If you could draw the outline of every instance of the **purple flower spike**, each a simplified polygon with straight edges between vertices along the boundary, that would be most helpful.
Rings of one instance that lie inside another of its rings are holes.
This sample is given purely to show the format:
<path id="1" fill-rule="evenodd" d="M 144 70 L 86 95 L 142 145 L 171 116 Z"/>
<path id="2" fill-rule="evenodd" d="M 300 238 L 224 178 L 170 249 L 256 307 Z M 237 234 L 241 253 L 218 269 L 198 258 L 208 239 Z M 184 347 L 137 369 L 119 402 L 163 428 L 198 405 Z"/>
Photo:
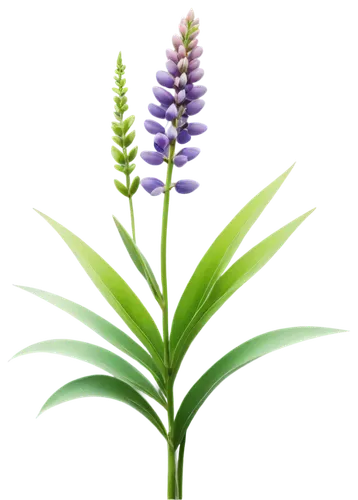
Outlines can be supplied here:
<path id="1" fill-rule="evenodd" d="M 173 61 L 175 63 L 179 62 L 178 61 L 178 55 L 176 51 L 169 49 L 166 50 L 166 55 L 168 59 Z"/>
<path id="2" fill-rule="evenodd" d="M 185 148 L 178 152 L 178 155 L 183 155 L 187 157 L 189 162 L 195 158 L 199 155 L 200 151 L 200 149 L 198 148 L 192 147 L 194 148 Z"/>
<path id="3" fill-rule="evenodd" d="M 178 111 L 177 107 L 174 102 L 173 104 L 170 105 L 165 114 L 165 118 L 169 121 L 171 121 L 175 119 L 178 115 Z"/>
<path id="4" fill-rule="evenodd" d="M 191 139 L 191 137 L 187 130 L 185 129 L 178 134 L 177 141 L 180 144 L 184 144 L 188 143 Z"/>
<path id="5" fill-rule="evenodd" d="M 164 89 L 160 87 L 153 87 L 153 92 L 155 96 L 160 103 L 168 106 L 174 102 L 174 97 L 169 92 Z"/>
<path id="6" fill-rule="evenodd" d="M 168 130 L 166 134 L 168 138 L 170 141 L 176 139 L 177 137 L 177 129 L 172 125 L 171 125 Z"/>
<path id="7" fill-rule="evenodd" d="M 157 105 L 153 104 L 149 104 L 148 109 L 149 111 L 154 117 L 162 119 L 165 118 L 165 110 L 161 107 Z"/>
<path id="8" fill-rule="evenodd" d="M 164 127 L 160 124 L 153 120 L 145 120 L 144 125 L 147 131 L 152 134 L 163 133 L 164 135 L 165 131 Z"/>
<path id="9" fill-rule="evenodd" d="M 154 146 L 156 150 L 160 153 L 164 154 L 166 149 L 167 148 L 169 144 L 169 140 L 167 136 L 166 135 L 162 133 L 159 133 L 155 135 L 154 140 Z"/>
<path id="10" fill-rule="evenodd" d="M 202 134 L 203 133 L 207 130 L 207 126 L 205 124 L 197 123 L 190 123 L 188 126 L 188 133 L 193 136 Z"/>
<path id="11" fill-rule="evenodd" d="M 142 187 L 150 194 L 155 196 L 157 194 L 153 194 L 154 192 L 158 190 L 158 188 L 162 188 L 164 191 L 164 183 L 160 180 L 156 178 L 152 177 L 142 178 L 141 183 Z M 160 195 L 160 192 L 156 193 Z"/>
<path id="12" fill-rule="evenodd" d="M 198 81 L 203 77 L 204 73 L 203 69 L 201 68 L 197 68 L 189 74 L 189 81 L 190 83 L 194 83 Z"/>
<path id="13" fill-rule="evenodd" d="M 207 89 L 205 86 L 199 85 L 197 86 L 193 86 L 191 90 L 187 91 L 187 99 L 192 100 L 198 99 L 202 97 L 207 91 Z"/>
<path id="14" fill-rule="evenodd" d="M 164 157 L 162 153 L 151 151 L 142 151 L 140 155 L 142 159 L 151 165 L 159 165 L 163 163 Z"/>
<path id="15" fill-rule="evenodd" d="M 183 194 L 187 194 L 191 193 L 196 190 L 199 186 L 199 182 L 192 180 L 185 179 L 187 180 L 179 180 L 175 185 L 175 189 L 178 193 Z"/>
<path id="16" fill-rule="evenodd" d="M 158 71 L 156 74 L 156 78 L 159 84 L 165 87 L 169 88 L 173 88 L 174 86 L 174 80 L 173 76 L 168 73 L 164 71 Z"/>
<path id="17" fill-rule="evenodd" d="M 168 71 L 171 75 L 175 77 L 180 75 L 180 73 L 176 63 L 171 60 L 168 60 L 166 63 L 166 67 Z"/>
<path id="18" fill-rule="evenodd" d="M 188 160 L 187 156 L 178 154 L 178 155 L 175 156 L 174 161 L 175 166 L 180 167 L 181 167 L 187 163 L 188 161 Z"/>
<path id="19" fill-rule="evenodd" d="M 186 111 L 189 116 L 199 113 L 204 106 L 205 105 L 205 101 L 201 99 L 196 100 L 192 101 L 188 104 Z"/>

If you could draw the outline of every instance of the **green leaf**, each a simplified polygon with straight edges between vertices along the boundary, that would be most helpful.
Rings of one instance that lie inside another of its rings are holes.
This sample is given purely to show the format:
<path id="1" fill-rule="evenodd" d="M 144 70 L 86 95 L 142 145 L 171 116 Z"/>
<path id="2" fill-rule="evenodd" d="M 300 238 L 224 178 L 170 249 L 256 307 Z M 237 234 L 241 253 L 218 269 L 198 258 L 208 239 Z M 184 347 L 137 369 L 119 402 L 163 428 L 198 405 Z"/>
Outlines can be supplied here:
<path id="1" fill-rule="evenodd" d="M 289 237 L 299 226 L 314 210 L 311 210 L 291 222 L 272 234 L 249 251 L 232 265 L 217 281 L 207 299 L 198 311 L 180 338 L 173 352 L 173 372 L 176 374 L 183 358 L 191 343 L 199 332 L 207 322 L 232 294 L 253 276 L 267 263 L 286 241 Z"/>
<path id="2" fill-rule="evenodd" d="M 112 139 L 115 143 L 121 147 L 123 147 L 123 140 L 118 136 L 113 136 Z"/>
<path id="3" fill-rule="evenodd" d="M 123 132 L 122 128 L 120 124 L 115 122 L 112 122 L 112 129 L 114 133 L 118 136 L 122 137 L 123 136 Z"/>
<path id="4" fill-rule="evenodd" d="M 122 173 L 126 173 L 127 171 L 127 167 L 118 165 L 114 165 L 114 168 Z"/>
<path id="5" fill-rule="evenodd" d="M 75 380 L 65 385 L 55 392 L 46 402 L 40 410 L 39 415 L 45 411 L 62 403 L 85 397 L 104 397 L 116 400 L 127 404 L 135 409 L 147 418 L 159 431 L 167 440 L 165 427 L 156 413 L 147 401 L 134 389 L 129 385 L 124 382 L 112 377 L 104 375 L 94 375 Z"/>
<path id="6" fill-rule="evenodd" d="M 38 212 L 58 233 L 63 239 L 72 251 L 88 275 L 99 290 L 109 303 L 148 350 L 152 355 L 157 364 L 158 368 L 163 372 L 164 368 L 163 363 L 164 350 L 162 338 L 152 318 L 140 300 L 122 278 L 103 259 L 78 237 L 61 225 L 49 217 L 42 213 Z"/>
<path id="7" fill-rule="evenodd" d="M 139 345 L 124 332 L 106 320 L 93 312 L 82 306 L 57 295 L 41 290 L 33 288 L 15 285 L 19 288 L 24 290 L 42 299 L 64 311 L 91 329 L 112 345 L 139 363 L 149 371 L 153 376 L 163 391 L 164 385 L 161 373 L 157 366 L 149 354 Z"/>
<path id="8" fill-rule="evenodd" d="M 197 267 L 188 284 L 181 298 L 174 315 L 170 339 L 171 350 L 175 349 L 182 334 L 192 319 L 199 308 L 205 301 L 215 283 L 224 271 L 247 233 L 267 205 L 273 197 L 289 174 L 293 167 L 292 166 L 251 200 L 232 220 L 217 238 L 206 253 Z"/>
<path id="9" fill-rule="evenodd" d="M 129 197 L 129 193 L 127 187 L 122 183 L 116 179 L 114 179 L 114 182 L 115 186 L 119 192 L 123 195 L 127 197 Z"/>
<path id="10" fill-rule="evenodd" d="M 133 124 L 135 120 L 135 118 L 133 115 L 124 120 L 122 127 L 123 125 L 123 128 L 124 133 L 125 135 Z"/>
<path id="11" fill-rule="evenodd" d="M 129 162 L 133 161 L 137 155 L 138 150 L 138 146 L 137 146 L 131 150 L 128 155 L 128 158 Z"/>
<path id="12" fill-rule="evenodd" d="M 136 177 L 135 177 L 130 187 L 130 191 L 129 189 L 130 196 L 133 196 L 136 192 L 138 189 L 140 182 L 140 177 L 138 176 Z"/>
<path id="13" fill-rule="evenodd" d="M 137 132 L 133 131 L 127 135 L 124 142 L 125 146 L 126 147 L 130 146 L 134 140 Z"/>
<path id="14" fill-rule="evenodd" d="M 115 217 L 113 217 L 115 223 L 119 233 L 126 248 L 133 262 L 139 271 L 144 277 L 147 281 L 150 288 L 154 296 L 161 307 L 163 306 L 163 298 L 158 284 L 156 280 L 153 272 L 149 264 L 135 243 L 132 238 L 125 229 Z"/>
<path id="15" fill-rule="evenodd" d="M 132 164 L 128 166 L 127 169 L 128 174 L 131 174 L 136 167 L 136 165 L 134 164 Z"/>
<path id="16" fill-rule="evenodd" d="M 151 397 L 166 408 L 166 402 L 155 387 L 148 381 L 144 375 L 125 360 L 112 352 L 96 345 L 74 340 L 57 339 L 55 340 L 49 340 L 34 344 L 22 350 L 14 355 L 12 359 L 26 354 L 37 353 L 52 353 L 72 357 L 87 362 L 104 370 L 118 379 L 128 384 Z"/>
<path id="17" fill-rule="evenodd" d="M 179 409 L 175 419 L 174 440 L 175 448 L 179 445 L 184 437 L 189 425 L 197 412 L 207 398 L 220 383 L 237 370 L 258 358 L 281 348 L 314 338 L 336 333 L 343 332 L 344 330 L 335 329 L 320 327 L 294 327 L 269 332 L 253 338 L 232 350 L 211 367 L 194 385 L 189 391 L 185 397 Z"/>
<path id="18" fill-rule="evenodd" d="M 126 104 L 122 106 L 121 105 L 121 109 L 120 107 L 122 113 L 126 112 L 128 109 L 128 105 Z"/>
<path id="19" fill-rule="evenodd" d="M 124 165 L 126 162 L 126 160 L 122 152 L 121 152 L 116 148 L 113 146 L 112 145 L 111 152 L 113 158 L 114 158 L 117 163 Z"/>

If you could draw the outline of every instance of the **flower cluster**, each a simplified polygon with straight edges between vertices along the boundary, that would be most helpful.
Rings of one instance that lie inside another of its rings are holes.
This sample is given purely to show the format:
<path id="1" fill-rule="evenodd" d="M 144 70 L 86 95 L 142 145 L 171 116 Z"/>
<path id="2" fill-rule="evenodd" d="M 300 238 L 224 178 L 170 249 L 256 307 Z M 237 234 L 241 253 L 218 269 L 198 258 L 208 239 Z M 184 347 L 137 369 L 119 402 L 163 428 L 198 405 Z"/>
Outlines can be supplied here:
<path id="1" fill-rule="evenodd" d="M 183 145 L 189 142 L 192 136 L 200 135 L 207 130 L 207 125 L 195 122 L 189 123 L 189 118 L 199 113 L 206 103 L 200 98 L 208 91 L 204 85 L 195 85 L 204 75 L 199 59 L 203 52 L 202 48 L 198 45 L 199 19 L 195 19 L 192 8 L 186 17 L 181 21 L 179 28 L 181 35 L 174 35 L 172 40 L 174 49 L 167 49 L 166 54 L 168 59 L 166 65 L 167 71 L 157 71 L 156 78 L 160 86 L 153 87 L 153 93 L 159 104 L 151 104 L 147 107 L 154 118 L 167 120 L 166 128 L 156 120 L 150 119 L 146 120 L 144 124 L 147 131 L 154 135 L 154 145 L 155 151 L 142 151 L 141 158 L 151 165 L 159 165 L 164 162 L 173 164 L 177 167 L 181 167 L 199 155 L 200 149 L 196 147 L 185 147 L 175 154 L 175 147 L 176 143 Z M 166 187 L 163 182 L 155 178 L 144 178 L 141 183 L 145 190 L 154 196 L 162 193 L 167 189 L 175 188 L 178 193 L 185 194 L 193 191 L 200 185 L 195 181 L 183 180 Z M 165 89 L 174 89 L 174 96 L 170 91 Z"/>

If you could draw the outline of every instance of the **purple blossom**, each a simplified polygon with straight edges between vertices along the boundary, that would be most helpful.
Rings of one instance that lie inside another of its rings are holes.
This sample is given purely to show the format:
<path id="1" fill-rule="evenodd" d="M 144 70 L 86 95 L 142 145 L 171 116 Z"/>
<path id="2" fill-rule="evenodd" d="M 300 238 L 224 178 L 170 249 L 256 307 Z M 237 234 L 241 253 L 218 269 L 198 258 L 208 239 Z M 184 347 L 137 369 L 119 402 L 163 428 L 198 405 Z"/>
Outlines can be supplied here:
<path id="1" fill-rule="evenodd" d="M 191 86 L 193 87 L 189 90 L 187 90 L 187 99 L 192 100 L 198 99 L 202 97 L 207 91 L 207 89 L 206 87 L 201 85 L 196 85 L 198 86 Z"/>
<path id="2" fill-rule="evenodd" d="M 182 154 L 179 154 L 174 157 L 174 162 L 175 166 L 180 167 L 181 167 L 187 163 L 188 161 L 188 157 Z"/>
<path id="3" fill-rule="evenodd" d="M 149 104 L 148 107 L 149 112 L 155 117 L 158 118 L 162 119 L 165 118 L 165 114 L 166 114 L 165 110 L 161 107 L 155 104 Z"/>
<path id="4" fill-rule="evenodd" d="M 201 99 L 197 99 L 197 100 L 192 101 L 187 105 L 187 109 L 186 110 L 188 115 L 191 116 L 196 114 L 199 113 L 204 106 L 205 105 L 205 101 Z"/>
<path id="5" fill-rule="evenodd" d="M 179 62 L 178 61 L 178 56 L 177 52 L 171 49 L 167 49 L 166 54 L 167 58 L 175 63 Z"/>
<path id="6" fill-rule="evenodd" d="M 193 59 L 195 60 L 190 61 L 188 68 L 190 72 L 198 68 L 199 68 L 200 64 L 200 61 L 197 59 Z"/>
<path id="7" fill-rule="evenodd" d="M 197 68 L 189 74 L 189 78 L 188 79 L 190 83 L 195 83 L 201 79 L 203 77 L 204 73 L 203 69 L 201 68 Z"/>
<path id="8" fill-rule="evenodd" d="M 158 152 L 150 151 L 142 151 L 140 155 L 144 161 L 151 165 L 160 165 L 164 160 L 164 155 Z"/>
<path id="9" fill-rule="evenodd" d="M 144 125 L 147 131 L 152 134 L 163 133 L 165 133 L 165 130 L 163 126 L 157 122 L 153 120 L 145 120 Z"/>
<path id="10" fill-rule="evenodd" d="M 199 187 L 199 183 L 196 181 L 187 179 L 185 180 L 179 180 L 175 185 L 175 189 L 178 193 L 183 194 L 188 194 L 194 191 Z"/>
<path id="11" fill-rule="evenodd" d="M 178 111 L 177 107 L 175 103 L 174 103 L 170 105 L 163 117 L 164 118 L 165 116 L 166 120 L 171 121 L 175 119 L 178 115 Z"/>
<path id="12" fill-rule="evenodd" d="M 203 52 L 203 48 L 198 46 L 197 46 L 190 52 L 189 57 L 189 59 L 190 61 L 197 58 L 201 56 Z"/>
<path id="13" fill-rule="evenodd" d="M 166 134 L 161 133 L 157 133 L 155 136 L 154 141 L 154 146 L 156 150 L 160 153 L 165 154 L 166 152 L 166 150 L 169 144 L 169 139 Z"/>
<path id="14" fill-rule="evenodd" d="M 173 88 L 174 86 L 174 79 L 172 75 L 164 71 L 158 71 L 156 75 L 157 80 L 159 84 L 165 87 L 169 88 Z"/>
<path id="15" fill-rule="evenodd" d="M 191 148 L 185 148 L 178 152 L 178 155 L 184 155 L 188 158 L 188 162 L 189 161 L 195 158 L 199 155 L 201 149 L 194 147 Z"/>
<path id="16" fill-rule="evenodd" d="M 207 126 L 205 124 L 197 123 L 190 123 L 188 126 L 188 133 L 192 136 L 199 135 L 203 133 L 207 130 Z"/>
<path id="17" fill-rule="evenodd" d="M 187 130 L 185 129 L 181 131 L 180 131 L 179 135 L 178 133 L 177 142 L 180 144 L 184 144 L 188 143 L 191 139 L 191 137 Z"/>
<path id="18" fill-rule="evenodd" d="M 172 124 L 167 131 L 166 136 L 167 134 L 168 139 L 171 141 L 177 138 L 177 129 Z"/>
<path id="19" fill-rule="evenodd" d="M 142 178 L 141 183 L 142 187 L 150 194 L 153 196 L 156 196 L 164 192 L 164 183 L 160 180 L 156 178 L 152 177 Z"/>
<path id="20" fill-rule="evenodd" d="M 160 103 L 168 106 L 174 102 L 174 98 L 172 94 L 171 94 L 166 90 L 160 87 L 153 87 L 153 92 L 155 96 Z"/>
<path id="21" fill-rule="evenodd" d="M 169 59 L 166 64 L 166 67 L 168 71 L 171 75 L 175 77 L 180 75 L 180 73 L 177 64 L 170 59 Z"/>

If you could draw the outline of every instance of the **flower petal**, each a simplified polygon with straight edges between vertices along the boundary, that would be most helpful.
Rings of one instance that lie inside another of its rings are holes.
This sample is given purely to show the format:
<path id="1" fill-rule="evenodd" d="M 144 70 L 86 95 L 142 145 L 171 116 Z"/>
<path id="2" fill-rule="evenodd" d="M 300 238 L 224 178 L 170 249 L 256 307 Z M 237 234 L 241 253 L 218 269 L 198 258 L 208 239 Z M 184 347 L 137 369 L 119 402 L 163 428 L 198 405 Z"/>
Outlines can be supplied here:
<path id="1" fill-rule="evenodd" d="M 142 151 L 140 155 L 142 159 L 151 165 L 159 165 L 164 162 L 164 157 L 162 153 L 151 151 Z"/>
<path id="2" fill-rule="evenodd" d="M 198 86 L 191 86 L 193 87 L 189 90 L 187 90 L 187 99 L 192 100 L 198 99 L 202 97 L 207 91 L 207 89 L 205 86 L 201 85 L 196 85 Z"/>
<path id="3" fill-rule="evenodd" d="M 147 177 L 142 179 L 140 183 L 141 183 L 142 187 L 151 195 L 153 191 L 159 187 L 164 187 L 164 183 L 160 180 L 156 178 L 152 177 Z"/>
<path id="4" fill-rule="evenodd" d="M 148 107 L 149 112 L 155 117 L 158 118 L 162 119 L 165 118 L 165 110 L 161 107 L 155 104 L 149 104 Z"/>
<path id="5" fill-rule="evenodd" d="M 156 78 L 159 84 L 165 87 L 169 88 L 173 88 L 174 86 L 174 79 L 172 75 L 167 72 L 163 71 L 158 71 L 156 74 Z"/>
<path id="6" fill-rule="evenodd" d="M 199 183 L 196 181 L 187 179 L 185 180 L 179 180 L 175 185 L 175 189 L 178 193 L 183 194 L 188 194 L 194 191 L 199 187 Z"/>
<path id="7" fill-rule="evenodd" d="M 188 162 L 189 161 L 195 158 L 199 155 L 200 151 L 200 149 L 198 148 L 192 147 L 194 148 L 183 148 L 180 152 L 179 150 L 178 155 L 184 155 L 188 158 Z"/>
<path id="8" fill-rule="evenodd" d="M 199 135 L 203 133 L 207 130 L 207 126 L 205 124 L 199 123 L 190 123 L 188 126 L 188 133 L 192 136 Z"/>
<path id="9" fill-rule="evenodd" d="M 172 94 L 171 94 L 166 90 L 161 87 L 153 87 L 153 92 L 155 96 L 160 103 L 168 106 L 174 102 L 174 98 Z"/>
<path id="10" fill-rule="evenodd" d="M 205 101 L 201 99 L 196 99 L 198 100 L 191 101 L 187 106 L 186 111 L 189 116 L 195 115 L 201 111 L 205 104 Z"/>
<path id="11" fill-rule="evenodd" d="M 187 156 L 179 154 L 175 156 L 174 161 L 175 166 L 180 167 L 181 167 L 187 163 L 188 161 L 188 160 Z"/>
<path id="12" fill-rule="evenodd" d="M 178 111 L 177 107 L 175 103 L 174 103 L 170 105 L 166 112 L 165 117 L 168 121 L 171 121 L 175 119 L 178 115 Z"/>
<path id="13" fill-rule="evenodd" d="M 164 135 L 165 131 L 165 130 L 163 126 L 157 122 L 153 120 L 145 120 L 144 125 L 147 131 L 152 134 L 163 133 Z"/>
<path id="14" fill-rule="evenodd" d="M 169 140 L 167 136 L 163 133 L 157 133 L 154 138 L 154 146 L 156 150 L 160 153 L 165 154 L 165 151 L 167 147 L 169 144 Z"/>
<path id="15" fill-rule="evenodd" d="M 191 139 L 191 137 L 187 130 L 185 129 L 178 134 L 177 141 L 180 144 L 184 144 L 188 143 Z"/>

